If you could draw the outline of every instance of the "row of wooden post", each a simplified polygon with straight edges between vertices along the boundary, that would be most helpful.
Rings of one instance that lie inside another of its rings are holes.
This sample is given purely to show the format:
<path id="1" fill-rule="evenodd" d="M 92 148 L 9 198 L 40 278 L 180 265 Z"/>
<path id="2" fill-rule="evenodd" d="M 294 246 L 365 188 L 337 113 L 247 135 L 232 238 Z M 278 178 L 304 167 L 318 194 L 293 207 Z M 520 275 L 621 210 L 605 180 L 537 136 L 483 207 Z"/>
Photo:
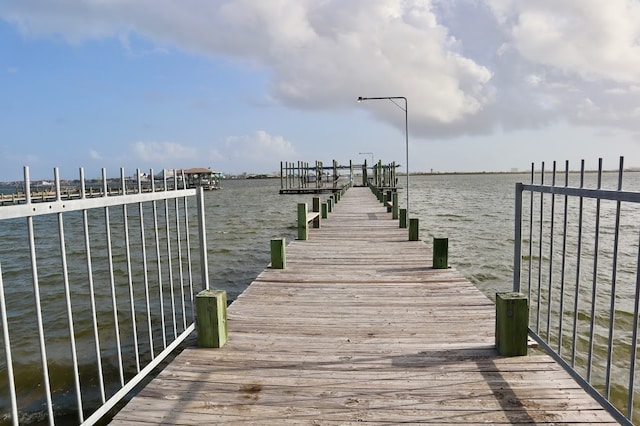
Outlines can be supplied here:
<path id="1" fill-rule="evenodd" d="M 498 353 L 504 356 L 520 356 L 528 354 L 528 325 L 529 311 L 527 295 L 517 292 L 508 292 L 506 293 L 496 293 L 496 311 L 495 342 Z M 227 303 L 226 290 L 202 290 L 196 297 L 196 321 L 199 347 L 221 348 L 228 340 L 227 319 Z M 313 222 L 314 228 L 319 228 L 321 219 L 326 219 L 348 187 L 331 195 L 326 203 L 320 203 L 320 197 L 314 197 L 312 205 L 314 215 L 308 216 L 306 203 L 298 203 L 298 239 L 304 240 L 308 239 L 308 223 Z M 400 219 L 400 227 L 406 227 L 406 209 L 398 209 L 397 192 L 389 191 L 381 196 L 378 188 L 371 186 L 372 190 L 391 212 L 393 219 Z M 448 269 L 448 238 L 434 238 L 432 265 L 433 269 Z M 275 269 L 286 269 L 286 238 L 271 239 L 271 267 Z M 410 218 L 409 223 L 409 241 L 418 241 L 418 218 Z"/>
<path id="2" fill-rule="evenodd" d="M 320 228 L 321 220 L 328 219 L 328 214 L 332 212 L 334 207 L 340 200 L 342 196 L 351 185 L 350 184 L 330 195 L 326 202 L 321 202 L 320 197 L 314 197 L 312 201 L 312 213 L 308 214 L 308 207 L 307 203 L 298 203 L 297 208 L 298 240 L 307 240 L 309 235 L 309 223 L 312 223 L 313 228 Z M 286 269 L 286 238 L 276 238 L 271 240 L 270 246 L 271 256 L 271 268 L 276 269 Z"/>
<path id="3" fill-rule="evenodd" d="M 521 356 L 527 354 L 528 346 L 528 321 L 529 315 L 528 300 L 525 294 L 517 292 L 508 292 L 506 293 L 496 293 L 496 320 L 495 335 L 496 347 L 499 354 L 505 356 Z M 369 186 L 380 202 L 387 206 L 387 211 L 392 213 L 392 219 L 399 219 L 399 228 L 407 228 L 407 222 L 406 209 L 398 209 L 398 195 L 396 191 L 384 190 L 369 182 Z M 448 239 L 433 237 L 432 265 L 433 269 L 448 269 Z M 409 218 L 409 241 L 419 241 L 419 222 L 417 218 Z"/>

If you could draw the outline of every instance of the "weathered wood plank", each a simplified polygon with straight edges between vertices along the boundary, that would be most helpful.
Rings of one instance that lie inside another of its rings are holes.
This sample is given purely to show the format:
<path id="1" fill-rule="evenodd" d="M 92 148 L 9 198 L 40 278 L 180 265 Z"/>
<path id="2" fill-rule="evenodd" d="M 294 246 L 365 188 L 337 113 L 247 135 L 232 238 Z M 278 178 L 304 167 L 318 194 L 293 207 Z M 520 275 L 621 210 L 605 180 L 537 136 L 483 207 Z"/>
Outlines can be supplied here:
<path id="1" fill-rule="evenodd" d="M 221 349 L 186 348 L 114 418 L 113 424 L 211 424 L 220 423 L 257 424 L 378 424 L 423 423 L 440 424 L 615 423 L 612 418 L 548 356 L 536 353 L 520 357 L 500 357 L 494 346 L 495 305 L 454 269 L 431 269 L 432 250 L 421 241 L 408 241 L 408 235 L 367 189 L 355 188 L 348 191 L 319 229 L 309 229 L 309 241 L 292 241 L 287 247 L 287 269 L 265 269 L 228 309 L 229 342 Z"/>

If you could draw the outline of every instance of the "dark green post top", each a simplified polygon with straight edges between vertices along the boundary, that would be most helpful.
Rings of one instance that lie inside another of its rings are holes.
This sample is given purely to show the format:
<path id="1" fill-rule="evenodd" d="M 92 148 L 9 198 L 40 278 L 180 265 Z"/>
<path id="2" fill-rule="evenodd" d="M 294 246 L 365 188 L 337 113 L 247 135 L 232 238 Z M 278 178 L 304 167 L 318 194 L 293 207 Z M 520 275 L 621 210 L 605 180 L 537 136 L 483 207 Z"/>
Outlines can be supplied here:
<path id="1" fill-rule="evenodd" d="M 499 354 L 505 356 L 522 356 L 527 355 L 528 343 L 528 327 L 529 313 L 527 296 L 521 293 L 515 292 L 505 292 L 503 293 L 496 293 L 496 319 L 495 336 L 496 348 Z"/>

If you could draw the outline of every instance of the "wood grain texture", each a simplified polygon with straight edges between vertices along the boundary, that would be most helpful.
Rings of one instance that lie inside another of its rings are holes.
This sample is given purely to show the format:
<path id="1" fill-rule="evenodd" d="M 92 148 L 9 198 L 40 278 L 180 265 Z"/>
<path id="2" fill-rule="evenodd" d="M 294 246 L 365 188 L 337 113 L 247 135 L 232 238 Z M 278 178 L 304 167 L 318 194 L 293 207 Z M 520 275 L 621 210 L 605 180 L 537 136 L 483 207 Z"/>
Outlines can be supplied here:
<path id="1" fill-rule="evenodd" d="M 229 342 L 221 349 L 187 348 L 116 415 L 112 424 L 310 424 L 343 425 L 368 423 L 389 425 L 403 423 L 414 424 L 615 423 L 611 416 L 591 398 L 548 356 L 539 354 L 519 357 L 502 357 L 497 354 L 494 341 L 495 305 L 454 269 L 431 269 L 432 252 L 423 241 L 408 241 L 408 234 L 366 188 L 352 188 L 342 197 L 320 229 L 310 229 L 308 241 L 292 241 L 287 247 L 287 269 L 265 269 L 228 309 Z"/>

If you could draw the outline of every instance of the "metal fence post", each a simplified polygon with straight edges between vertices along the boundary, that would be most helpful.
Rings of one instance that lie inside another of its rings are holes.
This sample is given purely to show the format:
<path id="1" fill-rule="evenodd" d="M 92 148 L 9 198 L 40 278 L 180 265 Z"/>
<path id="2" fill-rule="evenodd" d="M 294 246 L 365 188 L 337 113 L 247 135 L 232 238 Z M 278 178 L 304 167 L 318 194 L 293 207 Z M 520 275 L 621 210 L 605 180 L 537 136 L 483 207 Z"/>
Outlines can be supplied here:
<path id="1" fill-rule="evenodd" d="M 198 229 L 200 248 L 201 274 L 202 284 L 202 289 L 210 289 L 209 282 L 208 262 L 207 253 L 207 244 L 205 220 L 204 193 L 203 187 L 198 187 L 196 195 L 197 201 L 198 225 Z"/>
<path id="2" fill-rule="evenodd" d="M 514 224 L 515 222 L 514 237 L 514 253 L 513 286 L 513 292 L 520 292 L 521 256 L 521 240 L 522 228 L 521 224 L 522 218 L 522 201 L 523 183 L 516 183 L 515 196 L 515 217 Z"/>

